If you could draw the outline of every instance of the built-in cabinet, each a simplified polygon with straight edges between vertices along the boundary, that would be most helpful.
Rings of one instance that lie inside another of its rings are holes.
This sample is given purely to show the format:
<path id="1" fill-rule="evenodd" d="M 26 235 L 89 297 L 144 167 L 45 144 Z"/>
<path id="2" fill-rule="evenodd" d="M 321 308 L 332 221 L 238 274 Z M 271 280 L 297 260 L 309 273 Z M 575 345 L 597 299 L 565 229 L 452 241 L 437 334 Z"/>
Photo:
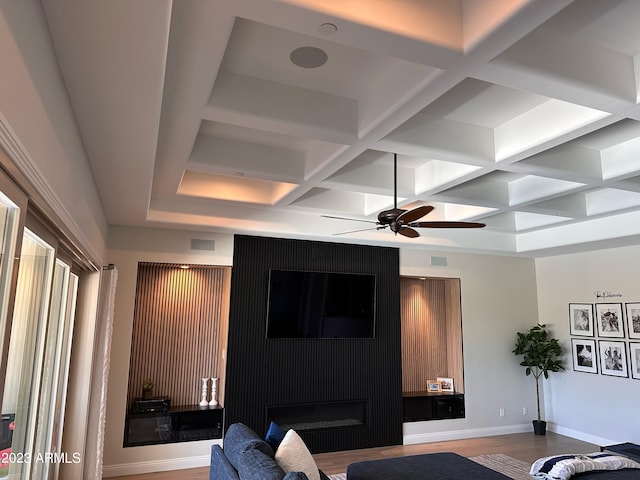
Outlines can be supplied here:
<path id="1" fill-rule="evenodd" d="M 440 392 L 436 393 L 428 392 L 403 392 L 403 422 L 410 422 L 447 419 L 464 418 L 465 414 L 464 399 L 464 394 L 453 392 Z"/>
<path id="2" fill-rule="evenodd" d="M 216 378 L 216 401 L 224 406 L 225 376 L 225 360 L 231 268 L 227 266 L 188 265 L 157 263 L 139 263 L 138 269 L 132 338 L 124 440 L 124 447 L 143 445 L 221 438 L 223 427 L 221 408 L 200 408 L 198 404 L 202 398 L 202 379 Z M 158 408 L 152 407 L 150 411 L 136 411 L 136 399 L 144 395 L 143 387 L 150 384 L 153 397 L 166 399 Z M 207 380 L 207 402 L 214 395 L 213 380 Z"/>
<path id="3" fill-rule="evenodd" d="M 126 416 L 124 440 L 124 447 L 216 439 L 222 438 L 223 428 L 223 408 L 219 406 L 211 407 L 201 407 L 197 405 L 173 407 L 165 411 L 159 411 L 135 413 L 130 413 Z"/>

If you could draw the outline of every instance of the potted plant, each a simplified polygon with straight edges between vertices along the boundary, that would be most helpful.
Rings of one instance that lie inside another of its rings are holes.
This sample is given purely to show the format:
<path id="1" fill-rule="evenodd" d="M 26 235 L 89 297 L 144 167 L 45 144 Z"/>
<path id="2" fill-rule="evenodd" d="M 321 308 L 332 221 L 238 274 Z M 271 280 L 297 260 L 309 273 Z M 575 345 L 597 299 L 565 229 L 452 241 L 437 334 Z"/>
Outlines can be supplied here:
<path id="1" fill-rule="evenodd" d="M 562 363 L 562 348 L 557 339 L 551 337 L 544 324 L 539 324 L 532 327 L 527 332 L 518 332 L 516 343 L 513 353 L 516 355 L 522 355 L 523 359 L 519 364 L 526 367 L 525 374 L 534 376 L 536 384 L 537 414 L 537 420 L 532 421 L 534 429 L 535 435 L 545 435 L 546 431 L 546 422 L 541 420 L 540 405 L 539 382 L 541 376 L 548 378 L 550 372 L 558 372 L 565 369 Z"/>
<path id="2" fill-rule="evenodd" d="M 154 383 L 152 379 L 145 379 L 142 383 L 142 398 L 144 399 L 148 399 L 152 397 L 153 395 Z"/>

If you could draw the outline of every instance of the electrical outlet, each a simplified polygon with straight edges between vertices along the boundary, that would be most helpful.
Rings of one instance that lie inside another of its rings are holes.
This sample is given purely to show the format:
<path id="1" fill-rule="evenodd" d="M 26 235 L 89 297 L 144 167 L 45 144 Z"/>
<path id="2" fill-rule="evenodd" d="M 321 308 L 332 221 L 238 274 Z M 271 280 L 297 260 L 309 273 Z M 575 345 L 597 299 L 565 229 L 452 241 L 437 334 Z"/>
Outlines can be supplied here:
<path id="1" fill-rule="evenodd" d="M 505 417 L 506 413 L 505 414 L 505 410 L 504 408 L 500 408 L 499 412 L 499 416 L 501 417 Z"/>
<path id="2" fill-rule="evenodd" d="M 523 407 L 522 410 L 522 414 L 523 416 L 527 416 L 528 415 L 528 411 L 527 407 Z"/>

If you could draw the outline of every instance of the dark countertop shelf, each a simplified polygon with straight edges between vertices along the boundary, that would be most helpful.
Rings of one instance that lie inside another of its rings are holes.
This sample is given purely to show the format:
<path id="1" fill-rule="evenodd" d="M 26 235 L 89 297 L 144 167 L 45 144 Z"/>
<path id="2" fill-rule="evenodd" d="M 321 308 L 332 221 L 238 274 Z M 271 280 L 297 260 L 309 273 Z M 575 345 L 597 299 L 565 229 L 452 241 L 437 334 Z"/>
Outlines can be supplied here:
<path id="1" fill-rule="evenodd" d="M 438 392 L 416 391 L 409 392 L 403 392 L 402 395 L 403 398 L 416 397 L 431 397 L 448 396 L 452 396 L 463 395 L 463 392 Z"/>

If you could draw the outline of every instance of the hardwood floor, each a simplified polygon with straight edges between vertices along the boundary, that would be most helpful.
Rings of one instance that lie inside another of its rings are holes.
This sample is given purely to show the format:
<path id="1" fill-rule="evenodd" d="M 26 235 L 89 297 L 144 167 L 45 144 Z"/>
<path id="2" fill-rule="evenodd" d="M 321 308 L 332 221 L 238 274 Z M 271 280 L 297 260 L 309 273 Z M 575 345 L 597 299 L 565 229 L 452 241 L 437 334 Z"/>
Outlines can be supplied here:
<path id="1" fill-rule="evenodd" d="M 421 444 L 414 445 L 382 447 L 377 448 L 327 453 L 314 455 L 317 465 L 328 475 L 345 472 L 348 464 L 358 461 L 387 458 L 437 452 L 451 451 L 467 457 L 495 453 L 501 453 L 517 459 L 531 463 L 540 457 L 563 453 L 587 453 L 598 451 L 599 446 L 584 442 L 560 435 L 548 432 L 546 436 L 537 436 L 532 433 L 525 433 Z M 185 480 L 209 480 L 209 467 L 117 477 L 120 480 L 173 480 L 177 478 Z"/>

